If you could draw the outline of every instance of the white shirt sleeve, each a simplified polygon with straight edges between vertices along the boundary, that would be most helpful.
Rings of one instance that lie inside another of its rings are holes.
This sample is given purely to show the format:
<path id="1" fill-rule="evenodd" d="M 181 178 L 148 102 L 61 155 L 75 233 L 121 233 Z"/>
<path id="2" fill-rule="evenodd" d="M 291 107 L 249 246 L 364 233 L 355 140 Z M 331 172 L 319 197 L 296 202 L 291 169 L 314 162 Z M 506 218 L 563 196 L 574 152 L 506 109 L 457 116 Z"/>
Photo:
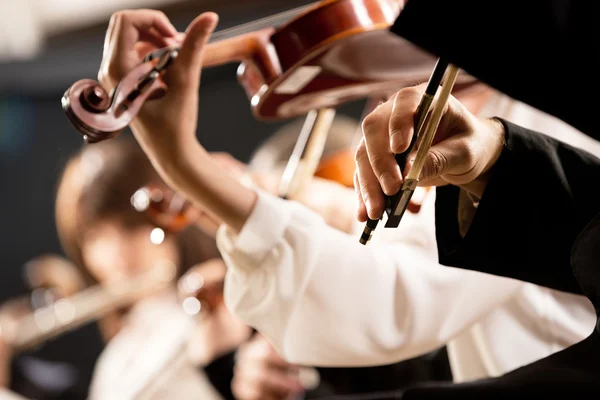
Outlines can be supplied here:
<path id="1" fill-rule="evenodd" d="M 221 227 L 217 235 L 217 242 L 228 268 L 225 286 L 225 301 L 230 310 L 248 324 L 264 334 L 284 358 L 293 363 L 316 366 L 357 366 L 382 365 L 410 358 L 438 348 L 516 293 L 523 283 L 514 280 L 439 265 L 435 241 L 434 196 L 428 196 L 416 217 L 406 215 L 399 229 L 385 229 L 381 223 L 368 246 L 359 245 L 358 235 L 349 235 L 327 226 L 319 215 L 296 202 L 286 201 L 258 190 L 258 202 L 242 231 L 237 236 L 226 226 Z"/>

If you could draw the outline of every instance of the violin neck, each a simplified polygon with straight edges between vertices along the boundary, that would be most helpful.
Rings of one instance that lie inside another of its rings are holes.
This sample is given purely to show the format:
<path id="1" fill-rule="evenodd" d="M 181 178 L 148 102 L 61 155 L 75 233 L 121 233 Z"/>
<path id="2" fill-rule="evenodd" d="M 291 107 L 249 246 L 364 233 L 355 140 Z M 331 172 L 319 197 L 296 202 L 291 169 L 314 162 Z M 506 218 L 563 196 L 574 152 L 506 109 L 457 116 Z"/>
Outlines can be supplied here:
<path id="1" fill-rule="evenodd" d="M 206 49 L 203 63 L 204 67 L 213 67 L 236 62 L 244 62 L 253 59 L 255 55 L 263 49 L 268 43 L 270 36 L 275 30 L 271 28 L 267 28 L 261 30 L 244 34 L 238 36 L 209 43 Z"/>

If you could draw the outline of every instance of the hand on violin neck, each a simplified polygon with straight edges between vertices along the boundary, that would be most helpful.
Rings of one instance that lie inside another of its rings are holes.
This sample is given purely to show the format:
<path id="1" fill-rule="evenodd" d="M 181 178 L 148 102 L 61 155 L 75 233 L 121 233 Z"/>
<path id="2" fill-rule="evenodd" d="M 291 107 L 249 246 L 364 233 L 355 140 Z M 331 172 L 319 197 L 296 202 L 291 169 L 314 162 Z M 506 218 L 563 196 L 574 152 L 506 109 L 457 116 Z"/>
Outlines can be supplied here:
<path id="1" fill-rule="evenodd" d="M 99 79 L 106 90 L 111 90 L 133 69 L 138 66 L 149 51 L 169 46 L 177 45 L 180 49 L 177 57 L 168 67 L 163 78 L 167 88 L 164 96 L 146 103 L 131 125 L 134 133 L 145 149 L 152 152 L 148 156 L 164 156 L 161 152 L 176 152 L 195 139 L 198 104 L 198 90 L 205 44 L 216 25 L 218 18 L 215 13 L 205 13 L 197 17 L 188 27 L 185 34 L 178 33 L 166 16 L 160 11 L 143 9 L 117 12 L 111 18 L 105 41 L 103 59 L 99 73 Z"/>
<path id="2" fill-rule="evenodd" d="M 359 202 L 357 217 L 363 223 L 368 218 L 379 219 L 384 209 L 384 195 L 394 195 L 399 191 L 404 177 L 395 160 L 396 154 L 406 151 L 414 133 L 414 117 L 426 85 L 422 85 L 402 89 L 397 94 L 366 117 L 363 124 L 363 137 L 357 149 L 355 157 L 357 166 L 355 184 Z M 487 182 L 487 173 L 497 160 L 503 147 L 504 131 L 502 124 L 494 120 L 478 118 L 472 114 L 454 97 L 450 96 L 431 147 L 427 153 L 419 179 L 419 186 L 439 186 L 449 184 L 457 185 L 477 196 L 481 196 Z M 416 146 L 407 158 L 407 164 L 403 167 L 405 177 L 409 173 L 417 150 Z"/>
<path id="3" fill-rule="evenodd" d="M 167 68 L 163 79 L 167 87 L 166 94 L 159 98 L 146 102 L 140 112 L 130 125 L 137 140 L 165 182 L 201 209 L 235 229 L 240 230 L 251 211 L 255 201 L 255 194 L 225 173 L 198 142 L 196 135 L 200 78 L 205 46 L 218 21 L 217 14 L 204 12 L 189 25 L 183 40 L 162 12 L 150 10 L 133 10 L 119 12 L 113 16 L 107 35 L 100 78 L 109 84 L 117 82 L 141 61 L 142 53 L 154 46 L 158 48 L 180 40 L 179 53 Z"/>
<path id="4" fill-rule="evenodd" d="M 141 62 L 146 52 L 171 45 L 177 40 L 177 31 L 163 12 L 152 10 L 127 10 L 114 13 L 110 19 L 105 39 L 103 57 L 98 76 L 99 80 L 108 91 L 114 88 L 123 77 Z"/>
<path id="5" fill-rule="evenodd" d="M 159 171 L 164 172 L 173 168 L 173 164 L 190 155 L 189 150 L 197 147 L 196 130 L 198 107 L 198 93 L 204 46 L 215 27 L 218 19 L 215 13 L 205 13 L 196 18 L 188 27 L 184 36 L 177 32 L 162 12 L 151 10 L 121 11 L 112 17 L 105 45 L 104 57 L 100 73 L 101 80 L 108 86 L 117 82 L 133 68 L 141 62 L 145 54 L 150 50 L 176 43 L 180 46 L 179 54 L 168 68 L 163 78 L 167 86 L 167 92 L 161 98 L 146 102 L 131 124 L 132 131 L 142 147 Z"/>

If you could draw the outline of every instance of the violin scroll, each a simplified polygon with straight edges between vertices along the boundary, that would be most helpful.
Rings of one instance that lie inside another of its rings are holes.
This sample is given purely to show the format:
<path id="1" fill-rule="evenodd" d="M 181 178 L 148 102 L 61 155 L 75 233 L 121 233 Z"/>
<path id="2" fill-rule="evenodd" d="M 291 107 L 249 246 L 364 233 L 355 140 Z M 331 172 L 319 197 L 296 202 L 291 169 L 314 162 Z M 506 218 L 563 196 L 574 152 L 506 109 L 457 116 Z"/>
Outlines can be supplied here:
<path id="1" fill-rule="evenodd" d="M 136 116 L 146 100 L 160 97 L 166 93 L 167 87 L 161 78 L 170 62 L 177 56 L 177 49 L 166 49 L 160 52 L 160 56 L 142 63 L 127 74 L 110 94 L 97 81 L 86 79 L 75 82 L 71 87 L 67 89 L 62 98 L 62 106 L 69 120 L 82 135 L 87 143 L 94 143 L 114 137 L 127 127 Z"/>

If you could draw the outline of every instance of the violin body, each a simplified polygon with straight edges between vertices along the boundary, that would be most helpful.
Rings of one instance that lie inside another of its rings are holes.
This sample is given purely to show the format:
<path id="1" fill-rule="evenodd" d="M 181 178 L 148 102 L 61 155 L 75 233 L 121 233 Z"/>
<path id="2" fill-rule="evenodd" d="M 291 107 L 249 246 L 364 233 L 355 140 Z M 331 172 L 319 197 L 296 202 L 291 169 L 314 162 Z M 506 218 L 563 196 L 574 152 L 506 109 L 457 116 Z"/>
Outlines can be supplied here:
<path id="1" fill-rule="evenodd" d="M 320 164 L 315 172 L 314 176 L 336 182 L 350 188 L 354 188 L 354 176 L 356 165 L 354 159 L 354 149 L 348 148 L 336 152 L 321 160 Z M 408 211 L 415 214 L 419 212 L 426 197 L 431 188 L 429 187 L 419 187 L 410 201 L 407 207 Z"/>
<path id="2" fill-rule="evenodd" d="M 388 31 L 396 19 L 404 2 L 403 0 L 324 0 L 274 31 L 264 30 L 253 34 L 252 51 L 241 59 L 238 75 L 238 80 L 248 94 L 254 116 L 260 120 L 275 120 L 293 118 L 317 109 L 334 108 L 347 102 L 367 97 L 389 97 L 402 88 L 426 81 L 436 62 L 435 58 Z M 212 64 L 210 54 L 207 54 L 208 66 Z"/>
<path id="3" fill-rule="evenodd" d="M 170 232 L 180 232 L 197 219 L 199 214 L 198 210 L 193 207 L 189 201 L 185 199 L 178 193 L 166 187 L 162 187 L 154 184 L 150 184 L 136 191 L 131 198 L 131 204 L 137 211 L 145 213 L 157 226 Z"/>
<path id="4" fill-rule="evenodd" d="M 372 95 L 373 91 L 393 93 L 396 86 L 390 87 L 390 80 L 399 80 L 398 85 L 402 85 L 403 77 L 388 75 L 383 80 L 380 71 L 387 60 L 374 58 L 372 53 L 363 50 L 377 48 L 392 36 L 387 30 L 395 20 L 400 10 L 400 2 L 396 0 L 328 0 L 320 3 L 276 30 L 268 38 L 264 37 L 257 41 L 266 47 L 256 49 L 258 54 L 241 61 L 237 78 L 251 100 L 252 109 L 256 118 L 263 120 L 292 118 L 318 108 L 333 108 L 345 102 Z M 397 64 L 392 59 L 388 66 L 390 71 L 397 71 Z"/>
<path id="5" fill-rule="evenodd" d="M 354 153 L 353 149 L 348 148 L 336 152 L 321 160 L 318 167 L 315 172 L 314 176 L 333 181 L 349 188 L 354 188 L 354 178 L 355 168 Z"/>

